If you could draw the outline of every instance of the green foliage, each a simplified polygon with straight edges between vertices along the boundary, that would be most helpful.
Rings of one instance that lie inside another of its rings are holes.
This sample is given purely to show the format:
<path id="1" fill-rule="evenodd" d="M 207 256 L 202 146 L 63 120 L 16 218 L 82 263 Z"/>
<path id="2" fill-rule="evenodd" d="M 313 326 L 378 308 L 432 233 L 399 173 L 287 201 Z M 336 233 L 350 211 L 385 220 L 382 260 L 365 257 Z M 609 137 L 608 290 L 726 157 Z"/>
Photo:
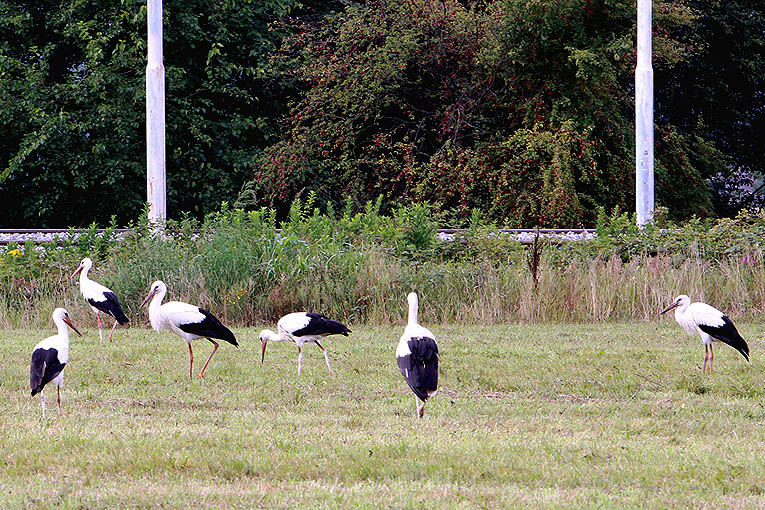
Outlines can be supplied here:
<path id="1" fill-rule="evenodd" d="M 744 169 L 757 175 L 765 172 L 765 147 L 761 135 L 765 130 L 765 110 L 761 108 L 763 88 L 761 78 L 765 73 L 765 3 L 748 0 L 733 0 L 729 2 L 698 0 L 689 0 L 687 4 L 693 15 L 693 22 L 679 27 L 673 33 L 673 37 L 689 48 L 687 55 L 671 67 L 656 66 L 655 81 L 663 84 L 657 94 L 657 117 L 674 126 L 684 135 L 695 166 L 706 178 L 721 171 L 727 177 L 732 171 Z M 718 213 L 735 215 L 729 209 L 721 208 Z M 721 167 L 719 163 L 721 156 L 720 151 L 727 164 Z"/>
<path id="2" fill-rule="evenodd" d="M 489 216 L 505 225 L 514 227 L 534 225 L 577 225 L 585 215 L 583 202 L 589 205 L 595 203 L 590 186 L 597 187 L 596 179 L 589 173 L 596 165 L 592 144 L 587 141 L 589 134 L 574 132 L 571 122 L 565 122 L 563 126 L 553 131 L 547 130 L 537 124 L 531 129 L 519 129 L 499 145 L 484 147 L 469 164 L 474 175 L 472 189 L 477 191 L 476 206 L 486 210 Z M 577 191 L 577 182 L 581 182 L 580 187 L 588 190 L 581 193 Z M 449 189 L 443 186 L 439 189 Z"/>
<path id="3" fill-rule="evenodd" d="M 165 2 L 168 212 L 176 220 L 189 213 L 200 220 L 244 189 L 237 204 L 275 207 L 279 221 L 286 218 L 293 200 L 314 191 L 314 206 L 341 212 L 348 202 L 357 208 L 382 196 L 379 211 L 390 215 L 400 203 L 429 201 L 439 220 L 463 226 L 474 207 L 502 226 L 574 226 L 595 224 L 597 207 L 631 209 L 634 170 L 633 87 L 635 32 L 634 2 L 607 0 L 374 1 L 354 3 L 283 0 L 206 2 Z M 0 203 L 11 203 L 3 219 L 11 226 L 85 226 L 115 217 L 118 225 L 134 219 L 143 207 L 145 182 L 144 134 L 145 2 L 134 0 L 105 4 L 88 0 L 65 3 L 5 0 L 0 11 Z M 751 181 L 763 171 L 761 77 L 765 68 L 762 2 L 659 1 L 653 3 L 653 42 L 656 89 L 656 203 L 667 208 L 670 219 L 733 215 L 741 204 L 725 202 L 720 186 L 710 190 L 708 179 L 727 181 L 738 174 Z"/>
<path id="4" fill-rule="evenodd" d="M 610 215 L 601 207 L 598 211 L 597 237 L 590 241 L 569 244 L 564 251 L 570 255 L 576 253 L 583 257 L 603 256 L 607 258 L 616 255 L 625 262 L 648 255 L 668 257 L 678 265 L 690 259 L 698 259 L 705 263 L 720 264 L 732 258 L 741 260 L 746 264 L 756 264 L 757 254 L 764 248 L 765 218 L 762 211 L 742 210 L 734 219 L 725 218 L 713 221 L 694 217 L 687 221 L 679 224 L 669 219 L 666 209 L 660 208 L 657 212 L 656 221 L 643 227 L 637 227 L 634 213 L 622 212 L 616 207 Z"/>
<path id="5" fill-rule="evenodd" d="M 719 172 L 727 172 L 727 161 L 711 144 L 698 137 L 690 140 L 673 127 L 666 127 L 655 134 L 656 152 L 662 154 L 655 167 L 656 195 L 661 206 L 666 206 L 674 219 L 687 219 L 692 216 L 710 217 L 714 215 L 710 186 L 704 179 Z"/>
<path id="6" fill-rule="evenodd" d="M 53 306 L 64 306 L 76 315 L 95 320 L 71 276 L 83 256 L 94 258 L 93 278 L 116 291 L 129 316 L 145 317 L 139 306 L 154 279 L 167 282 L 170 298 L 205 306 L 229 323 L 249 325 L 274 319 L 294 310 L 312 310 L 355 322 L 388 323 L 403 320 L 406 312 L 400 301 L 410 290 L 418 291 L 437 303 L 423 314 L 428 321 L 465 322 L 651 320 L 668 299 L 679 293 L 724 304 L 731 316 L 765 313 L 765 294 L 760 287 L 765 278 L 765 220 L 761 212 L 744 212 L 735 218 L 715 221 L 695 219 L 678 226 L 659 210 L 656 223 L 637 229 L 634 216 L 616 209 L 610 214 L 599 209 L 597 235 L 594 239 L 554 244 L 540 236 L 535 250 L 504 233 L 476 209 L 471 213 L 469 227 L 448 241 L 436 238 L 434 208 L 426 202 L 397 207 L 391 215 L 381 214 L 379 200 L 355 212 L 349 205 L 340 214 L 315 207 L 316 196 L 309 193 L 305 200 L 294 200 L 288 217 L 279 223 L 275 208 L 247 211 L 226 205 L 201 221 L 190 216 L 170 221 L 162 234 L 150 228 L 145 215 L 117 238 L 112 228 L 100 234 L 93 225 L 79 237 L 41 245 L 9 246 L 0 253 L 0 326 L 42 324 Z"/>
<path id="7" fill-rule="evenodd" d="M 116 223 L 116 219 L 113 215 L 110 223 L 106 228 L 99 232 L 99 226 L 94 222 L 89 225 L 87 229 L 81 230 L 77 232 L 71 227 L 68 234 L 61 243 L 62 249 L 73 255 L 82 258 L 88 257 L 103 258 L 107 257 L 118 245 L 120 241 L 117 231 Z"/>
<path id="8" fill-rule="evenodd" d="M 300 33 L 288 40 L 275 62 L 280 79 L 294 79 L 304 87 L 288 117 L 284 136 L 264 153 L 251 183 L 256 203 L 267 202 L 281 208 L 305 189 L 316 190 L 323 202 L 338 206 L 349 198 L 358 204 L 383 195 L 382 208 L 392 210 L 400 200 L 429 201 L 459 224 L 477 207 L 493 220 L 507 226 L 592 225 L 597 207 L 631 206 L 634 168 L 633 101 L 631 89 L 634 78 L 634 4 L 627 2 L 544 1 L 440 2 L 392 2 L 378 0 L 354 6 L 317 24 L 306 24 Z M 673 218 L 712 214 L 711 191 L 703 179 L 726 169 L 727 161 L 709 142 L 685 134 L 676 126 L 664 125 L 657 152 L 657 186 L 660 204 L 666 206 Z M 656 3 L 656 64 L 667 71 L 690 58 L 698 48 L 681 35 L 698 19 L 686 2 Z"/>
<path id="9" fill-rule="evenodd" d="M 472 209 L 468 229 L 455 234 L 453 241 L 441 241 L 436 247 L 442 258 L 462 263 L 495 266 L 515 266 L 523 261 L 524 255 L 523 245 L 512 236 L 502 233 L 495 223 L 486 220 L 478 209 Z"/>
<path id="10" fill-rule="evenodd" d="M 47 0 L 33 3 L 7 0 L 0 10 L 0 87 L 4 92 L 0 98 L 0 200 L 17 204 L 5 211 L 4 222 L 14 226 L 41 226 L 87 225 L 93 221 L 104 223 L 114 214 L 121 225 L 138 215 L 145 199 L 145 129 L 146 3 L 135 0 L 107 3 L 88 0 L 61 3 Z M 283 107 L 279 86 L 264 78 L 268 52 L 275 48 L 283 34 L 268 24 L 275 17 L 285 16 L 299 4 L 292 0 L 276 0 L 267 2 L 229 1 L 213 4 L 201 1 L 165 1 L 164 6 L 164 62 L 166 73 L 167 173 L 168 211 L 185 211 L 201 217 L 238 192 L 259 152 L 275 132 L 275 121 Z"/>
<path id="11" fill-rule="evenodd" d="M 314 206 L 341 211 L 347 202 L 358 208 L 382 196 L 379 211 L 390 215 L 400 203 L 429 201 L 441 220 L 464 226 L 473 207 L 503 226 L 571 226 L 595 224 L 597 207 L 631 209 L 634 170 L 633 92 L 635 3 L 612 0 L 520 0 L 395 2 L 386 0 L 356 3 L 283 1 L 165 2 L 168 209 L 175 220 L 188 213 L 201 220 L 223 201 L 233 202 L 246 182 L 238 204 L 274 207 L 280 221 L 286 217 L 293 199 L 314 192 Z M 9 226 L 85 226 L 114 217 L 119 225 L 136 218 L 143 206 L 145 182 L 144 134 L 145 2 L 134 0 L 105 4 L 88 0 L 68 2 L 5 0 L 0 9 L 0 202 L 12 204 L 3 217 Z M 749 1 L 654 1 L 653 40 L 656 89 L 656 200 L 674 220 L 735 214 L 741 204 L 725 202 L 720 186 L 710 190 L 708 179 L 727 181 L 740 174 L 750 181 L 763 172 L 761 77 L 765 68 L 764 3 Z"/>

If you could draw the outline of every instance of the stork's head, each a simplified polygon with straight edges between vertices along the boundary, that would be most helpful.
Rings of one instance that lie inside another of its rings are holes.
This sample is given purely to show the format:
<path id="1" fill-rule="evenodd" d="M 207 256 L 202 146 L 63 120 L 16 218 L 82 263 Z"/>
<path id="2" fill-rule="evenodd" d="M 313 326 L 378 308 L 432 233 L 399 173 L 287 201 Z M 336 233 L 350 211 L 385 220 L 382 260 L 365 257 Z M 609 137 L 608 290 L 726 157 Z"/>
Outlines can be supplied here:
<path id="1" fill-rule="evenodd" d="M 82 335 L 75 326 L 72 322 L 67 311 L 63 308 L 56 308 L 52 315 L 55 324 L 63 323 L 70 327 L 70 328 L 80 336 Z"/>
<path id="2" fill-rule="evenodd" d="M 166 285 L 161 281 L 157 280 L 152 284 L 150 288 L 150 292 L 141 304 L 140 306 L 142 307 L 152 299 L 155 295 L 159 294 L 163 298 L 166 293 L 167 289 Z"/>
<path id="3" fill-rule="evenodd" d="M 678 307 L 686 308 L 691 302 L 690 298 L 686 295 L 678 295 L 675 299 L 671 305 L 660 313 L 663 314 L 672 310 Z"/>
<path id="4" fill-rule="evenodd" d="M 83 259 L 82 260 L 79 266 L 76 271 L 72 274 L 71 279 L 82 271 L 89 271 L 93 264 L 92 260 L 87 257 Z"/>
<path id="5" fill-rule="evenodd" d="M 265 355 L 268 340 L 269 341 L 278 341 L 282 339 L 273 331 L 268 329 L 265 329 L 260 332 L 259 336 L 262 346 L 262 354 L 261 361 L 263 364 Z"/>

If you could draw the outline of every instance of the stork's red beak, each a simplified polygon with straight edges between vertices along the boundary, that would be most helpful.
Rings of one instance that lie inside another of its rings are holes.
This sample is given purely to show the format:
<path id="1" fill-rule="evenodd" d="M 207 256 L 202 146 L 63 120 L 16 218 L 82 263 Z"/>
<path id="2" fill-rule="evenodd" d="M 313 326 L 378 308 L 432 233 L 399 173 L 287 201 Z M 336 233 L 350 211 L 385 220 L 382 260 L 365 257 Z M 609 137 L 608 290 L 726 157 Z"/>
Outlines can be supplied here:
<path id="1" fill-rule="evenodd" d="M 75 332 L 80 336 L 83 336 L 68 317 L 64 317 L 64 322 Z"/>
<path id="2" fill-rule="evenodd" d="M 150 301 L 153 296 L 155 295 L 156 291 L 154 290 L 152 290 L 147 296 L 141 304 L 140 307 L 143 307 L 146 303 Z"/>
<path id="3" fill-rule="evenodd" d="M 676 302 L 674 303 L 661 312 L 661 314 L 663 314 L 667 312 L 672 310 L 678 306 L 679 306 L 679 302 Z"/>
<path id="4" fill-rule="evenodd" d="M 72 278 L 78 274 L 82 271 L 83 267 L 81 264 L 73 274 L 72 274 L 70 278 Z"/>
<path id="5" fill-rule="evenodd" d="M 266 340 L 261 340 L 262 346 L 262 352 L 261 363 L 264 363 L 264 359 L 266 350 L 267 342 Z"/>

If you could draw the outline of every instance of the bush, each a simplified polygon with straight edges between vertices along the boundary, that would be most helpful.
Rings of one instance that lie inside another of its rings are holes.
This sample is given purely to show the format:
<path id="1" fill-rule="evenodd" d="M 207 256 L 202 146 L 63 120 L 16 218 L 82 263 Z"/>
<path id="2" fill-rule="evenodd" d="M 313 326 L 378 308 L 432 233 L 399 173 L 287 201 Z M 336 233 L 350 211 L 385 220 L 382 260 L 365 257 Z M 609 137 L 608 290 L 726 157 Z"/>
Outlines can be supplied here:
<path id="1" fill-rule="evenodd" d="M 765 221 L 760 213 L 747 212 L 726 221 L 693 220 L 680 227 L 658 215 L 656 224 L 638 229 L 631 215 L 615 209 L 610 215 L 600 210 L 596 239 L 553 245 L 541 238 L 533 254 L 474 211 L 468 228 L 449 241 L 438 240 L 433 229 L 436 221 L 427 202 L 397 207 L 391 215 L 381 214 L 379 200 L 354 211 L 349 203 L 341 213 L 319 211 L 312 194 L 291 204 L 289 216 L 279 225 L 275 210 L 265 208 L 253 211 L 224 207 L 200 221 L 192 218 L 169 222 L 161 235 L 150 229 L 145 214 L 119 239 L 111 228 L 101 236 L 94 225 L 78 238 L 40 245 L 9 246 L 0 253 L 0 324 L 4 327 L 49 326 L 49 314 L 55 306 L 65 306 L 78 324 L 96 323 L 71 276 L 84 255 L 95 259 L 91 277 L 116 291 L 132 323 L 147 325 L 147 312 L 137 309 L 153 280 L 162 279 L 169 287 L 168 299 L 186 301 L 205 307 L 232 325 L 250 326 L 273 320 L 290 311 L 311 310 L 352 322 L 403 323 L 406 315 L 405 295 L 413 290 L 422 294 L 423 322 L 471 322 L 656 320 L 659 309 L 681 292 L 723 306 L 730 316 L 761 314 L 765 309 L 765 267 L 762 243 Z"/>

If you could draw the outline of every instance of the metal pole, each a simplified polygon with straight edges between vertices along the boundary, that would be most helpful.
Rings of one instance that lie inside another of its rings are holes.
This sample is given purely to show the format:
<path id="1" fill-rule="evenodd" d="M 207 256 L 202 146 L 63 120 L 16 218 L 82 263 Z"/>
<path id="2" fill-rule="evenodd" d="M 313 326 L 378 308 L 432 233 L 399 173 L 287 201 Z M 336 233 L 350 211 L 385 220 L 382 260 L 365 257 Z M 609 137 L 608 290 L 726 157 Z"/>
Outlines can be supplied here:
<path id="1" fill-rule="evenodd" d="M 652 220 L 655 207 L 654 202 L 654 136 L 653 103 L 652 34 L 652 0 L 637 0 L 637 66 L 635 72 L 635 107 L 636 129 L 636 212 L 638 225 L 644 225 Z"/>
<path id="2" fill-rule="evenodd" d="M 147 18 L 148 32 L 148 61 L 146 71 L 146 127 L 147 149 L 147 200 L 149 204 L 149 221 L 157 226 L 161 227 L 166 219 L 166 169 L 165 146 L 165 91 L 162 40 L 162 0 L 148 0 Z"/>

